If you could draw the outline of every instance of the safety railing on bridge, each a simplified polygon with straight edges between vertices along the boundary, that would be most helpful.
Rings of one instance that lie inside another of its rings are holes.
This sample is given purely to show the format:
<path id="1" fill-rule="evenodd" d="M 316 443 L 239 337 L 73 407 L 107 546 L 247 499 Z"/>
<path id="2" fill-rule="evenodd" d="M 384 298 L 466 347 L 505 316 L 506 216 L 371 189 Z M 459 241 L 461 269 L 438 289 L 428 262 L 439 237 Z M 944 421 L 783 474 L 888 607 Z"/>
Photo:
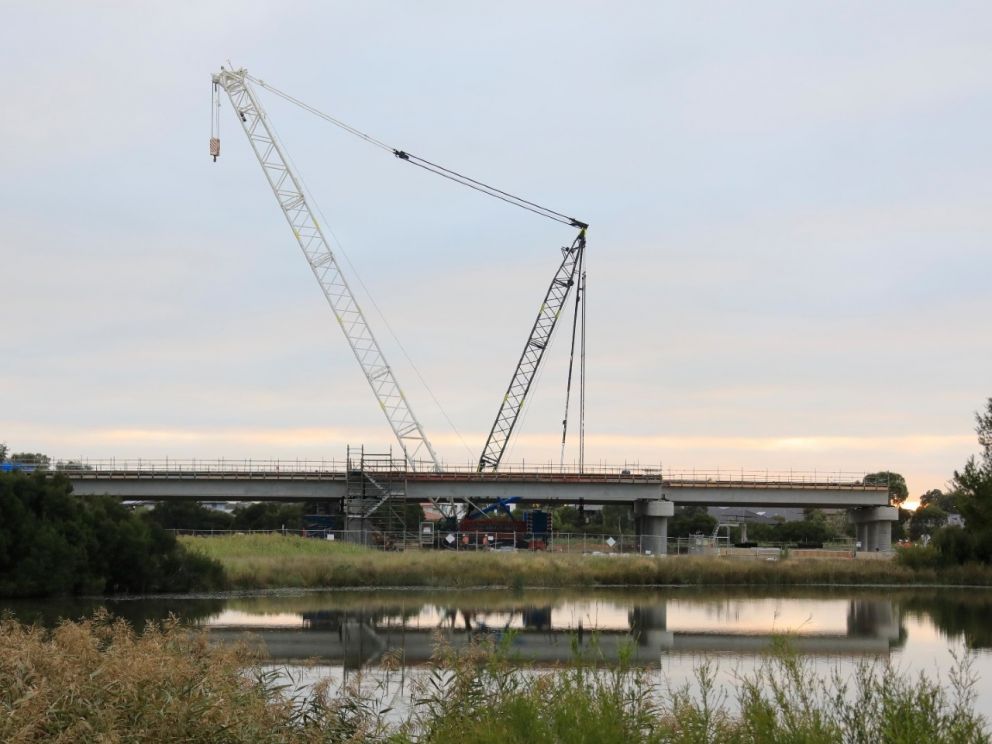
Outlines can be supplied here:
<path id="1" fill-rule="evenodd" d="M 635 481 L 652 480 L 678 485 L 779 485 L 793 487 L 819 487 L 832 485 L 851 488 L 882 489 L 888 486 L 884 474 L 869 474 L 862 471 L 827 470 L 781 470 L 722 467 L 700 468 L 667 467 L 637 463 L 611 464 L 587 464 L 580 470 L 577 465 L 561 465 L 551 462 L 522 461 L 501 464 L 499 472 L 479 474 L 474 463 L 443 463 L 440 471 L 434 471 L 432 463 L 421 463 L 411 469 L 403 460 L 393 459 L 392 472 L 405 472 L 411 478 L 423 475 L 433 480 L 479 478 L 491 479 L 531 476 L 557 480 L 584 477 Z M 347 459 L 233 459 L 120 458 L 55 460 L 48 463 L 24 463 L 24 469 L 45 467 L 66 472 L 77 478 L 135 477 L 150 476 L 204 477 L 337 479 L 343 477 L 348 467 Z"/>

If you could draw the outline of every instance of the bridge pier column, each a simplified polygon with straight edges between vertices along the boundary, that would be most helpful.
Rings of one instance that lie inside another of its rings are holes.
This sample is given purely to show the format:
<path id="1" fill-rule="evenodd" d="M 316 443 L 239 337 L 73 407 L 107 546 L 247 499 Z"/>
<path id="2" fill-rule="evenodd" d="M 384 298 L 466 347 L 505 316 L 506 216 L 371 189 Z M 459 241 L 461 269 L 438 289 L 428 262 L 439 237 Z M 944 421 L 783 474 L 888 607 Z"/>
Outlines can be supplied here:
<path id="1" fill-rule="evenodd" d="M 674 503 L 669 501 L 657 501 L 639 500 L 634 502 L 634 510 L 638 533 L 641 541 L 640 550 L 644 553 L 649 552 L 653 555 L 667 555 L 667 541 L 668 519 L 674 515 Z"/>
<path id="2" fill-rule="evenodd" d="M 343 541 L 364 545 L 368 545 L 368 539 L 367 520 L 359 516 L 346 515 L 343 518 L 342 522 L 344 531 L 342 537 Z"/>
<path id="3" fill-rule="evenodd" d="M 673 644 L 673 633 L 667 629 L 667 605 L 663 601 L 658 604 L 646 606 L 635 606 L 629 614 L 630 627 L 639 645 L 656 649 L 671 648 Z"/>
<path id="4" fill-rule="evenodd" d="M 867 551 L 868 547 L 867 525 L 863 523 L 855 523 L 856 535 L 856 550 Z"/>
<path id="5" fill-rule="evenodd" d="M 898 508 L 889 506 L 873 507 L 854 509 L 849 512 L 849 516 L 856 526 L 856 538 L 861 544 L 861 552 L 887 552 L 892 550 L 892 524 L 898 521 Z"/>

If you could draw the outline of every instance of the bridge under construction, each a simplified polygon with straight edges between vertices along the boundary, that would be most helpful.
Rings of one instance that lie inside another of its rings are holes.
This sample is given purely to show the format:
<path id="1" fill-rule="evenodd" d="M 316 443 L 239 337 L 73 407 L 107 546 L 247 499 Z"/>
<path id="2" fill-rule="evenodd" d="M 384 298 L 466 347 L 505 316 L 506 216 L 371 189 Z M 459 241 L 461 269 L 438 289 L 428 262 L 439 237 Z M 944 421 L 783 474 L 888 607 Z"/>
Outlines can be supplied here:
<path id="1" fill-rule="evenodd" d="M 888 486 L 854 473 L 674 472 L 660 468 L 588 466 L 585 456 L 586 259 L 588 223 L 385 143 L 239 69 L 224 67 L 212 77 L 211 155 L 216 162 L 220 154 L 220 102 L 226 97 L 272 192 L 400 448 L 399 456 L 366 454 L 361 448 L 341 462 L 259 461 L 114 461 L 73 462 L 66 470 L 78 495 L 106 494 L 131 500 L 199 499 L 209 501 L 255 501 L 278 500 L 338 505 L 346 527 L 364 529 L 384 506 L 431 502 L 449 521 L 471 509 L 486 514 L 479 504 L 585 505 L 626 504 L 632 507 L 645 552 L 665 553 L 669 519 L 678 505 L 848 508 L 858 528 L 858 542 L 870 551 L 888 551 L 897 510 L 889 505 Z M 317 219 L 319 212 L 262 105 L 259 93 L 264 90 L 407 164 L 564 226 L 572 233 L 565 244 L 477 461 L 466 468 L 446 466 L 437 454 L 398 381 Z M 565 384 L 559 463 L 540 467 L 513 466 L 503 461 L 562 315 L 571 320 L 568 372 Z M 577 408 L 577 466 L 565 466 L 571 409 Z M 578 396 L 572 397 L 573 371 L 578 376 Z"/>
<path id="2" fill-rule="evenodd" d="M 357 528 L 386 502 L 481 504 L 511 499 L 522 504 L 560 505 L 569 504 L 620 504 L 632 506 L 644 549 L 658 555 L 666 551 L 669 519 L 678 505 L 789 507 L 847 509 L 858 528 L 858 540 L 866 551 L 888 551 L 891 546 L 891 524 L 899 518 L 897 509 L 889 505 L 888 486 L 850 473 L 743 471 L 679 471 L 631 466 L 568 468 L 506 465 L 497 472 L 480 472 L 470 467 L 412 471 L 402 460 L 361 458 L 340 461 L 203 461 L 107 460 L 79 462 L 66 471 L 79 495 L 107 494 L 124 499 L 143 500 L 196 499 L 206 501 L 268 501 L 323 502 L 342 504 L 344 513 L 352 515 Z"/>

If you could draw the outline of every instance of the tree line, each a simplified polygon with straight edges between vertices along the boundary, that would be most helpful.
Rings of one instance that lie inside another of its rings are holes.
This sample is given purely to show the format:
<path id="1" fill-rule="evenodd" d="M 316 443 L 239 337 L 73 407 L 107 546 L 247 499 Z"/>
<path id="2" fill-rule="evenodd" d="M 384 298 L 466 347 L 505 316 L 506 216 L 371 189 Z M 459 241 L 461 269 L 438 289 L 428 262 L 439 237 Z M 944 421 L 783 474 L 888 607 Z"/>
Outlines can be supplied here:
<path id="1" fill-rule="evenodd" d="M 144 515 L 130 511 L 116 499 L 106 496 L 81 498 L 74 495 L 68 478 L 63 473 L 29 472 L 0 472 L 0 596 L 10 597 L 79 594 L 177 592 L 221 588 L 224 584 L 223 569 L 219 563 L 198 553 L 187 551 L 170 532 Z"/>
<path id="2" fill-rule="evenodd" d="M 946 493 L 935 489 L 922 495 L 919 506 L 906 522 L 907 537 L 915 541 L 924 541 L 929 537 L 929 544 L 906 557 L 910 560 L 925 561 L 949 564 L 973 562 L 992 564 L 992 398 L 988 398 L 985 410 L 976 413 L 976 432 L 980 449 L 979 454 L 971 456 L 960 471 L 955 471 Z M 961 517 L 954 523 L 949 523 L 952 514 Z"/>

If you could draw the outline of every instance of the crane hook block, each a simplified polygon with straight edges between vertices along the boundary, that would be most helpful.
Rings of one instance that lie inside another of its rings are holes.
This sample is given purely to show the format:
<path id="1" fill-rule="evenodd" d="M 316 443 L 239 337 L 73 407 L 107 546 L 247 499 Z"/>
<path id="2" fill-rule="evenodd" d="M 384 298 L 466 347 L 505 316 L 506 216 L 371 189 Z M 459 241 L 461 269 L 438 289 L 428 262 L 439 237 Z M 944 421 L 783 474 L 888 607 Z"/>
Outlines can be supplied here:
<path id="1" fill-rule="evenodd" d="M 216 137 L 212 137 L 210 140 L 210 154 L 213 158 L 213 160 L 215 163 L 220 153 L 220 139 Z"/>

